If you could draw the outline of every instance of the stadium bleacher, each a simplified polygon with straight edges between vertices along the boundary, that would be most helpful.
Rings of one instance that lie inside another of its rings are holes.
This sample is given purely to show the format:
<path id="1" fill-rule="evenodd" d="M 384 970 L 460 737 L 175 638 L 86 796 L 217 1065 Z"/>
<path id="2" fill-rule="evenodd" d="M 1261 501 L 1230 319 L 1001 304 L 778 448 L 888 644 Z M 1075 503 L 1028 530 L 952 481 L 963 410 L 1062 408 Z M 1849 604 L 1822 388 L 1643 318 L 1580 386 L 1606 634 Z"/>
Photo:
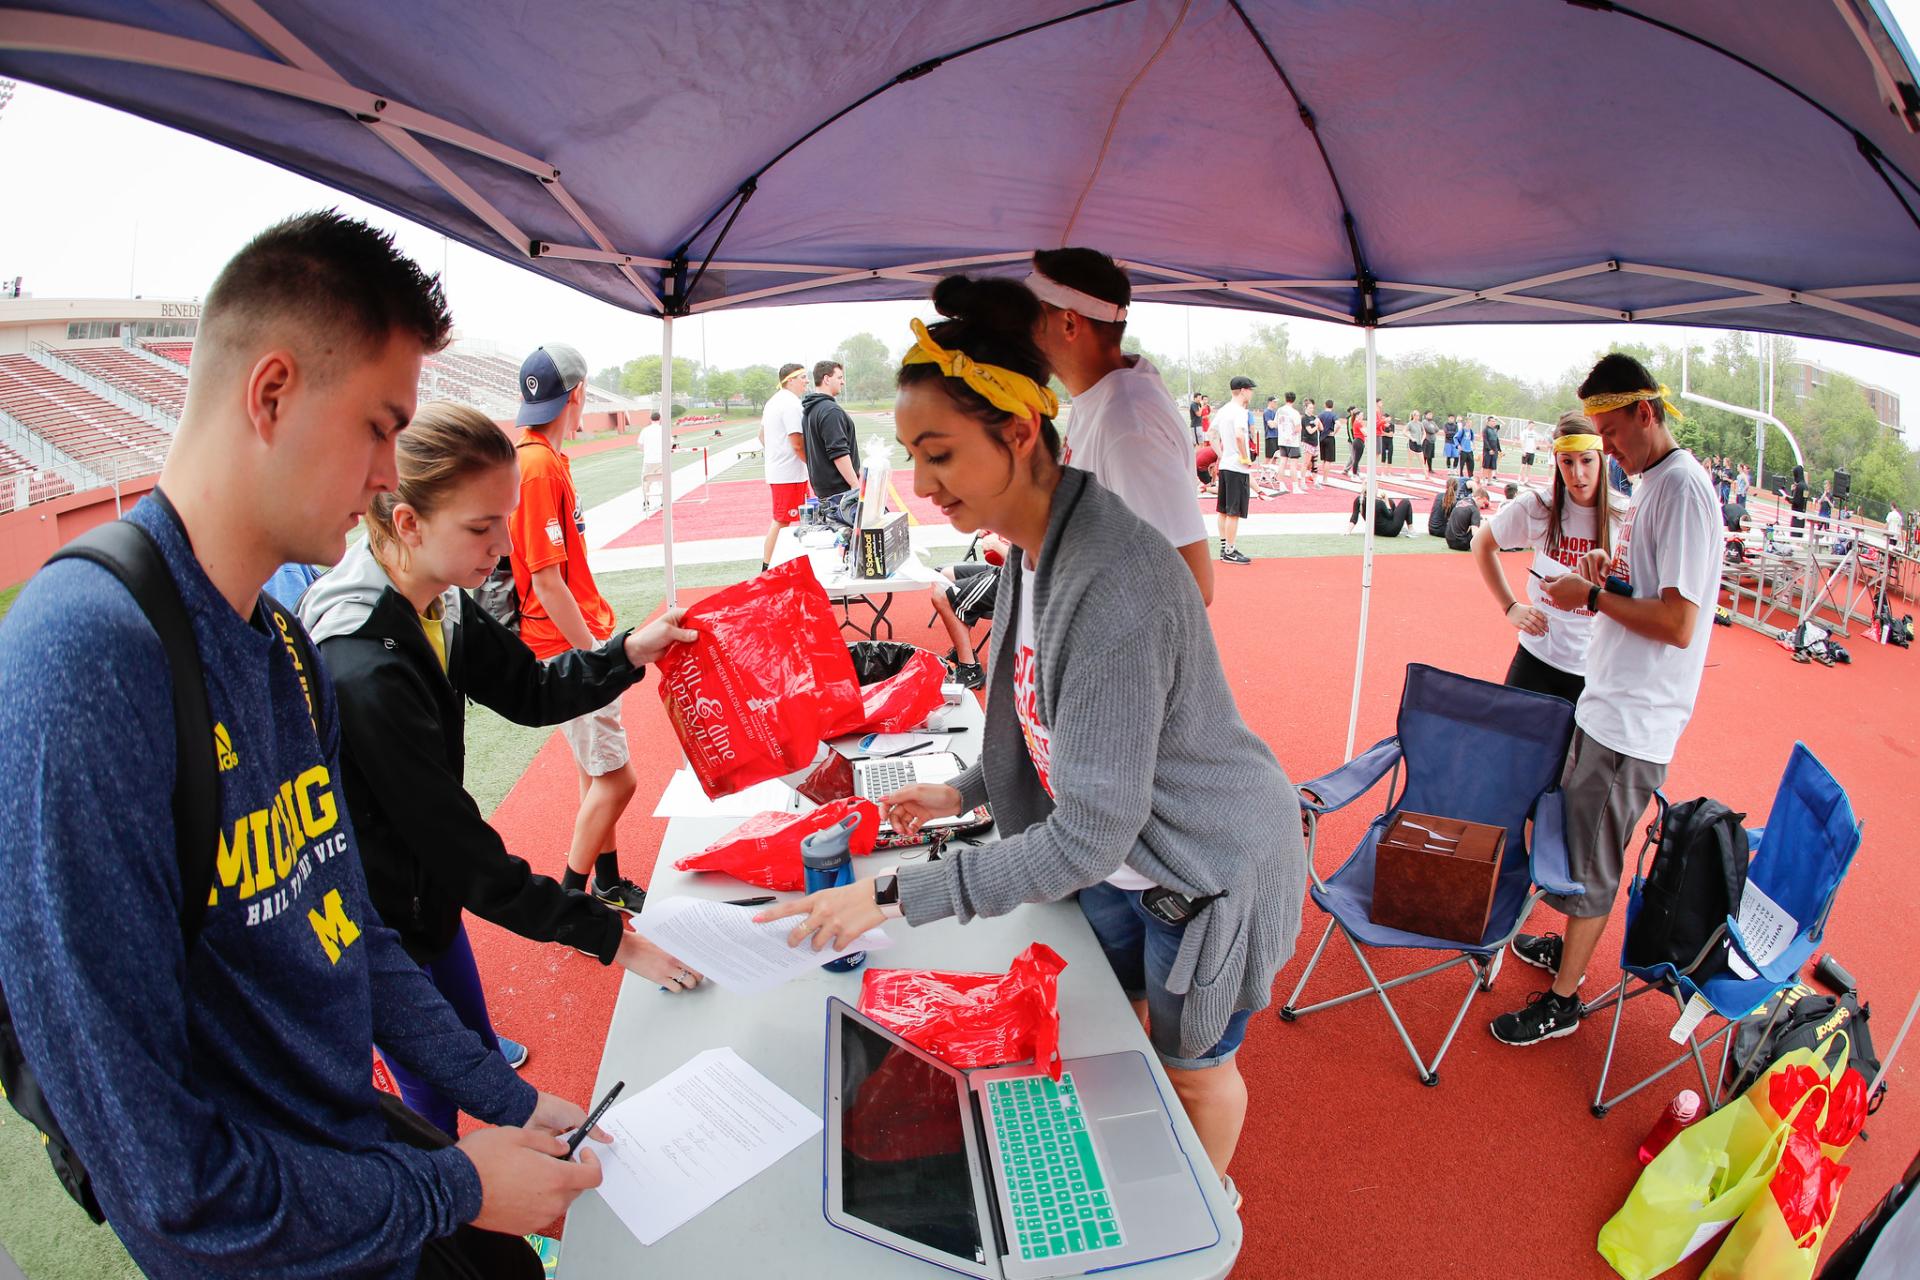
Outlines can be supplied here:
<path id="1" fill-rule="evenodd" d="M 58 450 L 97 471 L 131 477 L 157 471 L 171 443 L 171 436 L 23 355 L 0 356 L 0 407 Z"/>
<path id="2" fill-rule="evenodd" d="M 80 348 L 76 347 L 57 349 L 52 354 L 117 389 L 178 419 L 184 406 L 187 382 L 184 369 L 170 370 L 121 346 Z"/>
<path id="3" fill-rule="evenodd" d="M 419 391 L 421 399 L 450 399 L 475 406 L 495 416 L 508 416 L 517 410 L 519 361 L 483 352 L 450 348 L 424 361 Z M 585 408 L 590 412 L 606 412 L 621 409 L 623 405 L 589 383 Z"/>
<path id="4" fill-rule="evenodd" d="M 72 485 L 63 477 L 51 472 L 40 472 L 27 458 L 5 445 L 0 443 L 0 514 L 14 509 L 18 478 L 23 475 L 30 476 L 28 503 L 35 503 L 72 492 Z"/>
<path id="5" fill-rule="evenodd" d="M 186 342 L 153 340 L 143 340 L 141 345 L 146 349 L 185 368 L 189 365 L 192 345 L 190 340 Z"/>

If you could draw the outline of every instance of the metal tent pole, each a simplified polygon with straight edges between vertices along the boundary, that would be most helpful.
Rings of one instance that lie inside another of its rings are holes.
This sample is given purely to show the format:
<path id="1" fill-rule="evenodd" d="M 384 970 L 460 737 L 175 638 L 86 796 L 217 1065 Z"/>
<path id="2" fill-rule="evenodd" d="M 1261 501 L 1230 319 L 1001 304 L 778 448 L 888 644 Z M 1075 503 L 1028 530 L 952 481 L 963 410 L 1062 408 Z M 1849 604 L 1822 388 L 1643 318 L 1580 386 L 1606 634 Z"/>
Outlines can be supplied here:
<path id="1" fill-rule="evenodd" d="M 662 546 L 665 577 L 665 601 L 668 608 L 677 607 L 677 589 L 675 576 L 673 519 L 674 511 L 672 450 L 673 444 L 673 316 L 663 316 L 661 390 L 662 394 L 661 437 L 663 512 Z M 642 482 L 644 486 L 644 449 Z"/>
<path id="2" fill-rule="evenodd" d="M 1379 448 L 1373 417 L 1377 391 L 1377 365 L 1376 330 L 1370 326 L 1365 331 L 1366 393 L 1362 408 L 1363 420 L 1369 423 L 1368 437 L 1364 443 L 1366 465 L 1361 514 L 1364 530 L 1361 606 L 1354 669 L 1350 715 L 1344 759 L 1351 760 L 1354 755 L 1363 676 L 1370 605 L 1375 542 L 1373 514 L 1377 491 L 1376 471 Z"/>

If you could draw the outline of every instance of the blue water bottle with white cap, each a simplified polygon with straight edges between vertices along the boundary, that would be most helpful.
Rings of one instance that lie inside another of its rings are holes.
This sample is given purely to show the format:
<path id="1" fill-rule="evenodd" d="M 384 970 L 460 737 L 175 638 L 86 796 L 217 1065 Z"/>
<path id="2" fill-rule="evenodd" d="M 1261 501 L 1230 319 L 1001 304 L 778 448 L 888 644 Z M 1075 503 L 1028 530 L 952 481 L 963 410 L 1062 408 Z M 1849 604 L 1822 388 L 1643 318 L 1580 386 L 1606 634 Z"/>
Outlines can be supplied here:
<path id="1" fill-rule="evenodd" d="M 800 847 L 807 893 L 812 893 L 853 883 L 850 841 L 861 820 L 860 813 L 851 813 L 837 823 L 802 839 Z M 822 964 L 823 969 L 834 972 L 848 972 L 864 964 L 867 954 L 862 950 Z"/>

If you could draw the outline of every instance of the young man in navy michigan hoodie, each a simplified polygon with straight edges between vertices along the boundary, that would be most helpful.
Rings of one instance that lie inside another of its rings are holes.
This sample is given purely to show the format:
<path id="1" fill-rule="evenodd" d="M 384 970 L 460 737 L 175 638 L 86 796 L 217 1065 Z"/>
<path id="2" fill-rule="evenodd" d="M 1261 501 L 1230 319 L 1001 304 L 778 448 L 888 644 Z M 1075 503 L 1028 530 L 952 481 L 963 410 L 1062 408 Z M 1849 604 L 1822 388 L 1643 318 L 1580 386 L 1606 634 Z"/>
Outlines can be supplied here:
<path id="1" fill-rule="evenodd" d="M 298 216 L 262 232 L 221 271 L 204 304 L 185 409 L 158 487 L 129 516 L 155 538 L 192 619 L 214 729 L 220 834 L 204 925 L 190 947 L 181 932 L 182 880 L 170 805 L 177 764 L 170 672 L 157 634 L 120 582 L 95 564 L 63 560 L 35 576 L 0 629 L 0 949 L 0 974 L 25 1050 L 114 1230 L 150 1277 L 405 1277 L 446 1273 L 446 1255 L 490 1258 L 489 1274 L 519 1274 L 520 1235 L 552 1220 L 601 1175 L 589 1152 L 569 1163 L 556 1133 L 584 1120 L 578 1105 L 537 1092 L 464 1026 L 372 910 L 340 783 L 340 727 L 325 670 L 299 670 L 294 650 L 255 606 L 262 586 L 280 563 L 334 563 L 372 496 L 395 484 L 395 439 L 413 414 L 422 357 L 445 346 L 451 323 L 440 287 L 368 225 L 328 212 Z M 370 1079 L 374 1043 L 493 1126 L 437 1151 L 395 1141 Z"/>

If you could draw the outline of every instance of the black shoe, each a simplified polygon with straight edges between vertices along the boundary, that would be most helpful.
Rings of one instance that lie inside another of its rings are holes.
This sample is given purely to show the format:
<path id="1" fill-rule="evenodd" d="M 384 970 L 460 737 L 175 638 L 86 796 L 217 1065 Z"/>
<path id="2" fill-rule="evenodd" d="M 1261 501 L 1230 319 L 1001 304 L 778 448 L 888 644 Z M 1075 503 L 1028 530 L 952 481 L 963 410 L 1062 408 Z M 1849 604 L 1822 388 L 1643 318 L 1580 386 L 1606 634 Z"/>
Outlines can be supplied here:
<path id="1" fill-rule="evenodd" d="M 1530 1045 L 1548 1039 L 1568 1035 L 1577 1030 L 1581 1017 L 1581 1005 L 1577 996 L 1560 997 L 1550 989 L 1530 995 L 1523 1009 L 1497 1017 L 1490 1025 L 1491 1034 L 1502 1043 L 1518 1046 Z"/>
<path id="2" fill-rule="evenodd" d="M 1521 933 L 1516 935 L 1510 944 L 1510 949 L 1515 956 L 1529 965 L 1557 974 L 1562 954 L 1563 942 L 1560 934 L 1533 935 Z"/>
<path id="3" fill-rule="evenodd" d="M 971 691 L 983 688 L 985 681 L 985 673 L 980 663 L 960 664 L 956 663 L 953 669 L 953 680 Z"/>
<path id="4" fill-rule="evenodd" d="M 646 898 L 646 891 L 623 876 L 610 885 L 602 886 L 596 878 L 591 882 L 590 891 L 593 897 L 624 912 L 637 913 L 643 909 Z"/>
<path id="5" fill-rule="evenodd" d="M 1227 549 L 1220 558 L 1227 563 L 1244 565 L 1253 563 L 1251 559 L 1236 547 Z"/>

